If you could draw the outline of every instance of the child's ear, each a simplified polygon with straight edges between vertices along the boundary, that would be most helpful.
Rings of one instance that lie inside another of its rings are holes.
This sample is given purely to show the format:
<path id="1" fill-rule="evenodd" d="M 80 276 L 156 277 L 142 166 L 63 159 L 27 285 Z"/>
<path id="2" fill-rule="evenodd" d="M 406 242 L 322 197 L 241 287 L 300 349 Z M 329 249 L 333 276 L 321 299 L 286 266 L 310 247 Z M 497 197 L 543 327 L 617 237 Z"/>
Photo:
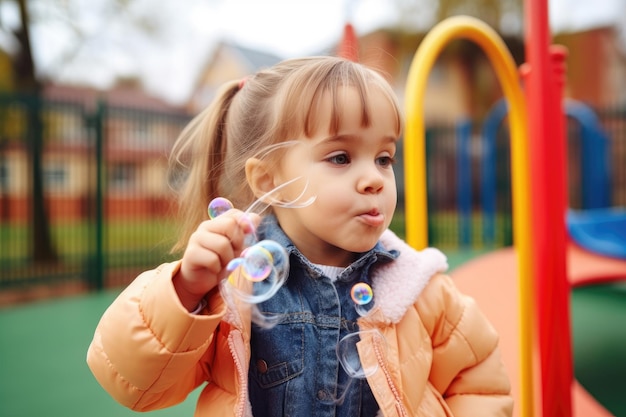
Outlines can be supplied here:
<path id="1" fill-rule="evenodd" d="M 257 198 L 269 192 L 275 188 L 274 183 L 274 177 L 269 169 L 266 162 L 256 158 L 249 158 L 245 164 L 245 172 L 247 181 L 253 193 Z"/>

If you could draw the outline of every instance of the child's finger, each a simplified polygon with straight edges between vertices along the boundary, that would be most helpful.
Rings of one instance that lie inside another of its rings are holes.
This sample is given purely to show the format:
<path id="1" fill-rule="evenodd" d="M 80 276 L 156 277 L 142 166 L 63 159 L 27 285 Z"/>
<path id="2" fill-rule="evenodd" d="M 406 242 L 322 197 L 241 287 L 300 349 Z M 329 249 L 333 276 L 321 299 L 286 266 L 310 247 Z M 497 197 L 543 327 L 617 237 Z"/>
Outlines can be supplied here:
<path id="1" fill-rule="evenodd" d="M 204 267 L 214 274 L 219 274 L 236 254 L 236 249 L 233 243 L 229 237 L 218 233 L 205 232 L 199 229 L 191 238 L 185 256 L 187 261 L 198 268 Z"/>

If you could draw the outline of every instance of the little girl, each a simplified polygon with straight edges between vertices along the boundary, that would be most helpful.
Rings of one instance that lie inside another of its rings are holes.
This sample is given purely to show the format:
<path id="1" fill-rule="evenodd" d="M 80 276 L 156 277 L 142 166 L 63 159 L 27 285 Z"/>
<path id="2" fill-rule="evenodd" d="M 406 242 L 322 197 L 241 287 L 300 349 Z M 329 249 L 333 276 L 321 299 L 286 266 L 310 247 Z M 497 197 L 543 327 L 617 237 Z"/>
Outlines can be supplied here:
<path id="1" fill-rule="evenodd" d="M 88 364 L 101 385 L 120 403 L 136 411 L 149 411 L 181 403 L 193 389 L 205 383 L 197 404 L 196 417 L 231 416 L 511 416 L 512 410 L 509 382 L 499 355 L 497 334 L 470 298 L 459 293 L 445 272 L 447 265 L 444 255 L 433 248 L 417 252 L 388 230 L 397 201 L 393 167 L 397 141 L 401 134 L 401 115 L 392 89 L 380 75 L 358 63 L 334 57 L 313 57 L 284 61 L 245 80 L 226 84 L 208 109 L 194 119 L 183 132 L 174 149 L 173 159 L 188 164 L 180 202 L 182 232 L 175 249 L 183 253 L 180 260 L 140 274 L 104 313 L 88 351 Z M 280 243 L 290 261 L 288 278 L 272 297 L 254 306 L 272 325 L 257 323 L 250 304 L 232 297 L 220 289 L 231 271 L 227 264 L 242 253 L 250 235 Z M 210 220 L 206 214 L 209 203 L 217 197 L 226 197 L 236 208 Z M 373 302 L 359 309 L 351 295 L 356 284 L 371 286 Z M 241 212 L 259 198 L 270 206 L 263 215 Z M 352 336 L 361 341 L 352 344 L 358 364 L 346 356 L 341 344 Z"/>

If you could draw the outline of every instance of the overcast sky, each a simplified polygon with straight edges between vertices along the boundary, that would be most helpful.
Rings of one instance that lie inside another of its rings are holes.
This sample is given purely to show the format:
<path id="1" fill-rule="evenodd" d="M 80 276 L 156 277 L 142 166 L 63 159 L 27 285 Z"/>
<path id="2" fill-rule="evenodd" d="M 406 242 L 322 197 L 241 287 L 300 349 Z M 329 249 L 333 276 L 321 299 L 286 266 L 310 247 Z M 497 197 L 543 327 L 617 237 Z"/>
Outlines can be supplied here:
<path id="1" fill-rule="evenodd" d="M 150 91 L 171 101 L 182 102 L 189 94 L 199 70 L 205 65 L 216 42 L 220 40 L 230 40 L 245 46 L 273 53 L 282 58 L 306 55 L 328 48 L 340 39 L 345 22 L 349 19 L 359 33 L 366 33 L 380 27 L 393 25 L 398 18 L 387 0 L 133 0 L 131 13 L 107 17 L 107 0 L 66 0 L 62 2 L 49 2 L 45 0 L 32 0 L 39 5 L 37 14 L 40 18 L 32 34 L 36 63 L 41 73 L 51 76 L 58 82 L 82 83 L 102 88 L 110 86 L 118 76 L 140 76 Z M 626 0 L 549 0 L 552 31 L 574 31 L 619 21 L 626 26 Z M 130 24 L 133 16 L 150 16 L 151 21 L 159 23 L 159 33 L 148 35 Z M 424 4 L 421 24 L 428 28 L 434 13 L 431 0 L 414 0 Z M 0 16 L 5 25 L 16 18 L 7 1 L 0 1 Z M 59 16 L 59 11 L 49 4 L 70 4 L 77 16 Z M 77 40 L 76 33 L 67 29 L 75 24 L 87 38 L 88 42 Z"/>

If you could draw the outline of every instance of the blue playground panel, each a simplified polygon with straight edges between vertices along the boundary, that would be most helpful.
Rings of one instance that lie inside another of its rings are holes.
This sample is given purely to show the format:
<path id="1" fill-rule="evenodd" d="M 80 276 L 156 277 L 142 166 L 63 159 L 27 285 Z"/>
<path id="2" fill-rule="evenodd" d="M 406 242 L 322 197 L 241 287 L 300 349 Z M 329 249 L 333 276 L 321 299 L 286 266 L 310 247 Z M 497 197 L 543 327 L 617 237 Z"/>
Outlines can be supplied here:
<path id="1" fill-rule="evenodd" d="M 570 210 L 567 217 L 567 223 L 569 234 L 574 241 L 583 248 L 595 253 L 609 257 L 622 259 L 626 259 L 626 209 L 612 208 L 597 209 L 577 211 Z"/>
<path id="2" fill-rule="evenodd" d="M 565 100 L 564 109 L 567 116 L 577 121 L 580 127 L 581 151 L 580 167 L 583 174 L 581 178 L 581 207 L 586 210 L 594 210 L 610 207 L 612 203 L 612 185 L 610 155 L 610 142 L 597 117 L 590 107 L 574 100 Z M 481 203 L 483 214 L 483 235 L 486 243 L 493 243 L 495 239 L 496 187 L 495 159 L 496 138 L 498 129 L 509 112 L 506 100 L 500 100 L 491 110 L 485 120 L 483 127 L 482 134 L 484 161 L 481 165 L 480 179 Z M 608 219 L 601 220 L 603 214 L 601 210 L 597 214 L 589 213 L 589 223 L 604 222 Z M 471 176 L 466 171 L 462 176 L 466 182 L 459 182 L 458 187 L 468 187 Z M 458 129 L 460 137 L 463 133 L 469 136 L 468 129 Z M 459 199 L 459 205 L 467 204 L 466 200 Z M 574 221 L 580 218 L 576 215 Z M 622 239 L 622 246 L 626 240 Z"/>

